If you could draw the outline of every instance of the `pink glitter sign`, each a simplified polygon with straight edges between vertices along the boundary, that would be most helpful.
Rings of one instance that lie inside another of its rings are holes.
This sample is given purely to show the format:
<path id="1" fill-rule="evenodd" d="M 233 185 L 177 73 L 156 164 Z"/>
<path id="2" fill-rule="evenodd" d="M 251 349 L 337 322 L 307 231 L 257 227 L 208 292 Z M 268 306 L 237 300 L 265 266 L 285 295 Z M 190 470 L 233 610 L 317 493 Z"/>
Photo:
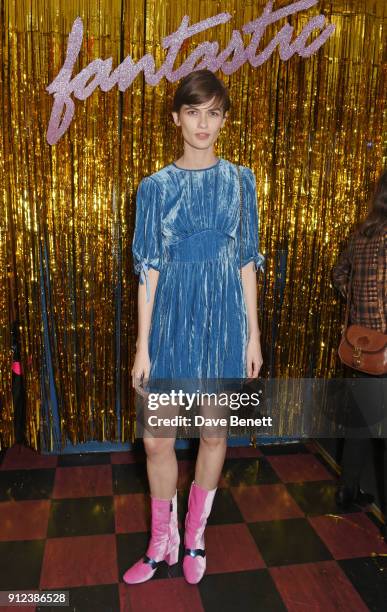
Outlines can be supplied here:
<path id="1" fill-rule="evenodd" d="M 302 57 L 308 57 L 317 52 L 336 28 L 333 24 L 326 24 L 324 15 L 314 16 L 304 27 L 299 35 L 291 42 L 294 28 L 286 22 L 264 50 L 257 52 L 258 47 L 267 26 L 300 11 L 308 9 L 316 4 L 319 0 L 300 0 L 280 9 L 273 11 L 273 0 L 269 0 L 260 17 L 243 25 L 242 30 L 244 34 L 252 34 L 249 44 L 245 48 L 241 32 L 233 29 L 231 38 L 226 48 L 219 53 L 219 42 L 204 42 L 199 44 L 179 68 L 174 70 L 174 63 L 183 43 L 193 35 L 229 21 L 232 16 L 228 13 L 221 13 L 189 26 L 189 17 L 184 15 L 178 30 L 162 39 L 162 47 L 168 50 L 166 59 L 156 73 L 154 57 L 148 52 L 136 64 L 129 55 L 112 71 L 112 59 L 95 59 L 77 75 L 72 77 L 73 69 L 81 48 L 83 37 L 83 24 L 80 17 L 75 19 L 69 37 L 65 62 L 56 78 L 47 86 L 47 91 L 55 97 L 46 136 L 48 143 L 52 145 L 59 141 L 70 125 L 74 114 L 75 106 L 71 95 L 80 100 L 86 100 L 98 86 L 105 92 L 110 91 L 116 84 L 122 93 L 130 86 L 141 71 L 143 70 L 146 84 L 157 85 L 163 77 L 174 82 L 195 70 L 206 68 L 214 72 L 221 69 L 224 74 L 231 75 L 247 61 L 254 67 L 258 67 L 268 60 L 278 45 L 280 58 L 285 62 L 296 53 Z M 320 34 L 307 46 L 307 41 L 313 30 L 321 30 Z"/>

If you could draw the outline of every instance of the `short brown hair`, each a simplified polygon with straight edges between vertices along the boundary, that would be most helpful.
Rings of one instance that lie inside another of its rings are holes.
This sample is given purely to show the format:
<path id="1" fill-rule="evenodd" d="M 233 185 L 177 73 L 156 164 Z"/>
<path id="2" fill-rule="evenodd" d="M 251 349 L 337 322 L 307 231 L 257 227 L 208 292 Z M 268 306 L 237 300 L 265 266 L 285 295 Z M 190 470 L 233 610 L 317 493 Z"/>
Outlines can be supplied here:
<path id="1" fill-rule="evenodd" d="M 375 235 L 376 233 L 384 231 L 385 226 L 387 222 L 387 168 L 385 168 L 378 178 L 371 201 L 370 200 L 369 212 L 366 218 L 358 229 L 360 234 L 369 238 Z"/>
<path id="2" fill-rule="evenodd" d="M 223 81 L 214 75 L 214 73 L 207 69 L 203 69 L 192 72 L 182 79 L 174 95 L 172 111 L 179 112 L 182 105 L 195 105 L 204 103 L 215 97 L 215 101 L 221 106 L 224 115 L 228 111 L 231 105 L 228 91 Z"/>

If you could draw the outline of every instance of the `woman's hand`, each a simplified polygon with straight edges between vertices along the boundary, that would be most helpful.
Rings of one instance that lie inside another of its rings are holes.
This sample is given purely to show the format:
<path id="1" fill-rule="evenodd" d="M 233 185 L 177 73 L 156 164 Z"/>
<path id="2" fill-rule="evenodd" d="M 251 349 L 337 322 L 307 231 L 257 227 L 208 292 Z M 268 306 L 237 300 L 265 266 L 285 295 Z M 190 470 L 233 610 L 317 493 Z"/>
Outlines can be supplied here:
<path id="1" fill-rule="evenodd" d="M 132 379 L 132 386 L 136 389 L 142 377 L 145 379 L 149 378 L 150 370 L 150 359 L 148 350 L 146 346 L 142 346 L 137 348 L 134 362 L 133 367 L 131 371 Z"/>
<path id="2" fill-rule="evenodd" d="M 261 368 L 263 361 L 262 357 L 260 340 L 255 337 L 251 337 L 248 342 L 246 355 L 247 378 L 257 378 Z"/>

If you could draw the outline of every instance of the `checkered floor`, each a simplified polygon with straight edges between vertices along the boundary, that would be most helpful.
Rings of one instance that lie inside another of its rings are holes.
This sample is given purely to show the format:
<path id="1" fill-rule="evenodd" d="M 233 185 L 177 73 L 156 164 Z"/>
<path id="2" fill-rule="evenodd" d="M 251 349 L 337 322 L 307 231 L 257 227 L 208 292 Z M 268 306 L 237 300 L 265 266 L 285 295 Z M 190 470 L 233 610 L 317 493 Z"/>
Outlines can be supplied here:
<path id="1" fill-rule="evenodd" d="M 141 585 L 129 586 L 122 582 L 123 572 L 145 552 L 150 522 L 145 457 L 141 451 L 58 456 L 42 456 L 24 447 L 16 446 L 0 454 L 0 590 L 62 589 L 70 592 L 70 606 L 62 609 L 80 612 L 142 612 L 253 611 L 270 612 L 288 610 L 293 612 L 330 611 L 385 611 L 387 599 L 387 547 L 379 534 L 378 521 L 370 510 L 354 506 L 345 513 L 339 513 L 333 498 L 337 482 L 335 472 L 319 453 L 313 442 L 229 449 L 220 484 L 206 531 L 207 574 L 198 586 L 188 585 L 183 578 L 180 563 L 173 568 L 160 567 L 153 579 Z M 181 525 L 186 506 L 188 489 L 193 476 L 195 452 L 179 450 L 179 511 Z M 49 607 L 23 607 L 23 610 L 49 611 Z M 16 607 L 0 608 L 15 611 Z"/>

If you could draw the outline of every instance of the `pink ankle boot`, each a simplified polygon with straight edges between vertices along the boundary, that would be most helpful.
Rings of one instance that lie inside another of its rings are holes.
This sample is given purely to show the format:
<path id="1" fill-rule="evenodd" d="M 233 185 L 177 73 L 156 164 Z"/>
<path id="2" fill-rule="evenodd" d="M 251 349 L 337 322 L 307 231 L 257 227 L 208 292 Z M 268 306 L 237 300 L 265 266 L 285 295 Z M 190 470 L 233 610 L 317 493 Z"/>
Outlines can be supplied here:
<path id="1" fill-rule="evenodd" d="M 168 565 L 172 565 L 177 564 L 180 540 L 177 517 L 177 492 L 171 500 L 164 500 L 151 497 L 151 510 L 152 514 L 151 529 L 151 539 L 147 551 L 143 558 L 138 561 L 126 571 L 123 577 L 124 582 L 128 584 L 134 584 L 144 582 L 153 577 L 159 564 L 165 560 Z"/>
<path id="2" fill-rule="evenodd" d="M 183 570 L 186 581 L 191 584 L 197 584 L 202 578 L 205 572 L 206 566 L 206 562 L 204 546 L 204 532 L 209 514 L 210 514 L 215 494 L 217 489 L 210 490 L 205 490 L 193 482 L 191 486 L 188 503 L 188 510 L 185 522 L 184 551 Z"/>

